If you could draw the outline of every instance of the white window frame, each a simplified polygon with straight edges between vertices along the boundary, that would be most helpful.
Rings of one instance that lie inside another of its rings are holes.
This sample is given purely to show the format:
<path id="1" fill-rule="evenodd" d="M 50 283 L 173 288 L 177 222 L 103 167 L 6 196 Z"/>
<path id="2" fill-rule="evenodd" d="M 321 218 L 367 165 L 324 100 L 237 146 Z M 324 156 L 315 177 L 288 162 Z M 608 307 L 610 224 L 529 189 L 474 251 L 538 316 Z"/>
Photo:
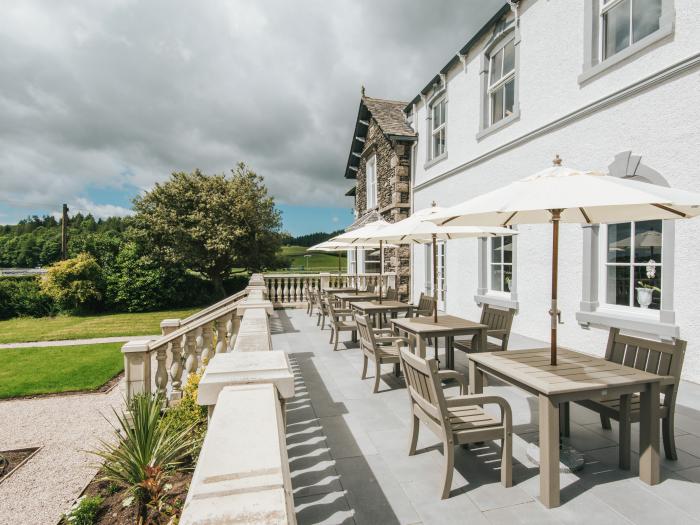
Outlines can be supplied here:
<path id="1" fill-rule="evenodd" d="M 601 242 L 601 251 L 599 289 L 599 295 L 606 308 L 617 309 L 621 311 L 639 311 L 643 310 L 640 306 L 635 306 L 636 288 L 634 269 L 638 267 L 647 267 L 648 263 L 639 263 L 635 262 L 635 244 L 632 240 L 630 248 L 630 261 L 622 263 L 612 263 L 607 260 L 608 238 L 609 226 L 619 224 L 630 224 L 630 238 L 634 240 L 636 229 L 636 222 L 647 222 L 645 221 L 638 221 L 634 222 L 630 222 L 610 224 L 605 224 L 604 233 Z M 630 268 L 630 276 L 629 280 L 630 292 L 630 301 L 628 305 L 620 305 L 607 302 L 607 285 L 608 277 L 607 268 L 616 266 Z M 663 243 L 663 237 L 664 221 L 661 221 L 662 225 L 661 235 L 662 255 L 659 261 L 655 260 L 654 266 L 662 271 L 663 277 L 663 254 L 665 250 Z M 650 309 L 643 309 L 653 312 L 658 312 L 664 307 L 663 302 L 664 297 L 662 284 L 661 288 L 660 310 Z"/>
<path id="2" fill-rule="evenodd" d="M 623 0 L 614 0 L 608 4 L 604 5 L 603 0 L 584 0 L 584 53 L 583 70 L 577 79 L 580 86 L 594 79 L 614 66 L 627 60 L 646 48 L 672 35 L 675 30 L 675 0 L 662 0 L 661 7 L 661 13 L 658 29 L 636 42 L 631 42 L 632 37 L 630 33 L 630 45 L 614 54 L 606 58 L 603 47 L 604 38 L 603 33 L 602 13 L 608 11 Z M 630 15 L 630 24 L 632 23 Z"/>
<path id="3" fill-rule="evenodd" d="M 505 267 L 510 267 L 511 271 L 511 277 L 513 274 L 513 268 L 514 266 L 512 256 L 510 263 L 505 263 L 503 253 L 502 251 L 501 262 L 494 262 L 492 257 L 493 249 L 493 241 L 496 239 L 500 239 L 502 243 L 505 237 L 510 237 L 513 248 L 515 247 L 514 242 L 514 236 L 504 236 L 502 237 L 493 237 L 487 239 L 487 247 L 488 267 L 487 271 L 488 293 L 493 294 L 500 294 L 506 296 L 510 296 L 510 292 L 502 289 L 498 290 L 494 288 L 492 269 L 495 265 L 501 268 L 501 276 L 505 275 L 504 271 Z M 511 285 L 508 287 L 512 286 L 512 276 L 511 279 Z"/>
<path id="4" fill-rule="evenodd" d="M 444 93 L 433 101 L 431 103 L 429 107 L 430 115 L 430 160 L 441 158 L 446 154 L 447 150 L 447 99 Z M 435 128 L 433 115 L 435 108 L 440 105 L 442 105 L 444 114 L 442 123 Z M 443 151 L 439 152 L 435 152 L 435 136 L 441 133 L 443 134 Z"/>
<path id="5" fill-rule="evenodd" d="M 503 71 L 505 60 L 501 60 L 501 75 L 492 85 L 491 80 L 491 74 L 495 57 L 502 49 L 503 51 L 509 43 L 513 42 L 514 50 L 515 55 L 515 34 L 509 37 L 503 38 L 498 45 L 489 51 L 488 58 L 488 65 L 487 79 L 488 84 L 486 94 L 488 101 L 488 127 L 492 126 L 512 116 L 516 109 L 515 97 L 514 102 L 513 111 L 508 115 L 505 114 L 505 85 L 512 80 L 515 84 L 516 71 L 515 56 L 514 58 L 513 69 L 504 75 Z M 499 90 L 503 90 L 503 103 L 504 115 L 497 121 L 493 121 L 493 94 Z"/>
<path id="6" fill-rule="evenodd" d="M 518 245 L 520 236 L 516 233 L 512 237 L 512 256 L 511 260 L 512 274 L 510 288 L 510 292 L 504 292 L 491 289 L 491 278 L 490 274 L 491 266 L 491 245 L 488 238 L 480 238 L 478 241 L 478 260 L 477 264 L 478 280 L 477 290 L 474 299 L 478 306 L 485 304 L 503 308 L 519 309 L 518 292 Z M 513 226 L 512 229 L 517 232 L 517 226 Z"/>
<path id="7" fill-rule="evenodd" d="M 372 155 L 366 162 L 365 167 L 365 182 L 366 204 L 366 209 L 369 210 L 376 208 L 378 204 L 377 173 L 377 162 L 376 155 Z"/>
<path id="8" fill-rule="evenodd" d="M 445 241 L 437 241 L 436 245 L 437 249 L 437 284 L 438 310 L 444 311 L 446 303 L 446 288 L 447 284 L 446 277 L 446 245 Z M 425 293 L 433 297 L 433 256 L 432 243 L 424 244 L 425 248 L 424 254 L 425 258 Z"/>
<path id="9" fill-rule="evenodd" d="M 627 46 L 620 50 L 608 56 L 605 55 L 606 51 L 606 44 L 605 40 L 606 28 L 606 20 L 605 15 L 610 11 L 614 9 L 627 0 L 611 0 L 605 4 L 605 0 L 601 0 L 599 11 L 599 18 L 598 22 L 600 30 L 599 33 L 599 57 L 600 63 L 623 51 L 638 42 L 632 42 L 634 29 L 633 18 L 634 2 L 639 0 L 629 0 L 629 40 Z M 659 22 L 659 26 L 661 21 L 661 15 L 660 13 Z"/>

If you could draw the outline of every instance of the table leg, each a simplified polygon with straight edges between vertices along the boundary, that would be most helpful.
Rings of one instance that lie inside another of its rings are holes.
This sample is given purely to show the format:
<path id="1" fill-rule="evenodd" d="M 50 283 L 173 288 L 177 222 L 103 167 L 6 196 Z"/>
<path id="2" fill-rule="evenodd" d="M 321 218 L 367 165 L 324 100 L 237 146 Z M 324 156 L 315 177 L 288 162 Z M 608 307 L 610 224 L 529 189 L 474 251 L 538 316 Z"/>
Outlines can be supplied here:
<path id="1" fill-rule="evenodd" d="M 418 354 L 421 358 L 425 359 L 426 355 L 426 349 L 425 338 L 422 337 L 418 335 L 416 335 L 417 342 L 418 348 Z"/>
<path id="2" fill-rule="evenodd" d="M 483 385 L 484 375 L 482 371 L 477 367 L 476 363 L 470 360 L 469 363 L 469 394 L 479 394 L 483 393 Z"/>
<path id="3" fill-rule="evenodd" d="M 646 389 L 641 393 L 640 400 L 640 458 L 639 471 L 641 480 L 650 485 L 654 485 L 660 482 L 659 441 L 659 394 L 660 390 L 659 383 L 655 382 L 648 385 Z"/>
<path id="4" fill-rule="evenodd" d="M 546 508 L 559 507 L 560 501 L 559 458 L 560 452 L 559 441 L 559 405 L 546 396 L 539 394 L 539 431 L 540 453 L 540 499 Z"/>
<path id="5" fill-rule="evenodd" d="M 569 402 L 559 403 L 560 416 L 560 435 L 563 437 L 570 437 L 570 406 Z"/>
<path id="6" fill-rule="evenodd" d="M 456 369 L 455 368 L 454 351 L 454 337 L 449 335 L 446 339 L 447 367 L 452 370 Z"/>
<path id="7" fill-rule="evenodd" d="M 629 470 L 631 461 L 631 426 L 630 415 L 631 409 L 630 394 L 620 395 L 619 416 L 619 467 L 624 470 Z"/>

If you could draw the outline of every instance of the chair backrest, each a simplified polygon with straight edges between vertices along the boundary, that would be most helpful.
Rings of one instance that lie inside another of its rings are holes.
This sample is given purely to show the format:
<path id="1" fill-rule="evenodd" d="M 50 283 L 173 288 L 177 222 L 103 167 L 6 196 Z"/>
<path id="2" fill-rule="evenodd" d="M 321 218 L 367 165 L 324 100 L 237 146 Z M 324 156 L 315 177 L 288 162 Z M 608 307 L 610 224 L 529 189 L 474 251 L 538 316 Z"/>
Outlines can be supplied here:
<path id="1" fill-rule="evenodd" d="M 421 293 L 417 307 L 415 311 L 416 316 L 429 316 L 433 315 L 436 304 L 434 298 L 428 295 Z"/>
<path id="2" fill-rule="evenodd" d="M 410 352 L 409 348 L 404 347 L 400 348 L 400 358 L 408 391 L 412 401 L 416 404 L 441 427 L 445 428 L 445 416 L 447 412 L 444 393 L 440 385 L 437 362 L 433 359 L 424 359 Z"/>
<path id="3" fill-rule="evenodd" d="M 686 345 L 686 341 L 678 339 L 668 342 L 657 341 L 636 337 L 621 334 L 619 328 L 611 328 L 605 358 L 604 359 L 655 374 L 674 377 L 676 386 L 680 380 Z"/>
<path id="4" fill-rule="evenodd" d="M 319 290 L 315 292 L 314 297 L 315 302 L 320 312 L 324 312 L 328 310 L 326 310 L 325 299 L 325 294 L 323 291 Z"/>
<path id="5" fill-rule="evenodd" d="M 398 296 L 397 292 L 395 288 L 388 288 L 386 292 L 386 294 L 385 298 L 388 300 L 397 300 Z"/>
<path id="6" fill-rule="evenodd" d="M 324 303 L 327 309 L 327 312 L 330 319 L 333 323 L 337 322 L 339 320 L 337 314 L 336 314 L 334 305 L 332 300 L 327 296 L 324 299 Z"/>
<path id="7" fill-rule="evenodd" d="M 515 313 L 515 309 L 505 309 L 497 308 L 487 304 L 483 305 L 480 323 L 488 326 L 489 333 L 488 336 L 501 340 L 501 348 L 503 351 L 507 350 L 507 346 Z"/>
<path id="8" fill-rule="evenodd" d="M 369 316 L 365 315 L 354 315 L 358 330 L 358 337 L 361 349 L 365 349 L 373 353 L 375 353 L 376 341 Z"/>
<path id="9" fill-rule="evenodd" d="M 369 292 L 374 292 L 375 290 L 375 283 L 373 283 L 367 282 L 366 287 L 366 291 Z"/>

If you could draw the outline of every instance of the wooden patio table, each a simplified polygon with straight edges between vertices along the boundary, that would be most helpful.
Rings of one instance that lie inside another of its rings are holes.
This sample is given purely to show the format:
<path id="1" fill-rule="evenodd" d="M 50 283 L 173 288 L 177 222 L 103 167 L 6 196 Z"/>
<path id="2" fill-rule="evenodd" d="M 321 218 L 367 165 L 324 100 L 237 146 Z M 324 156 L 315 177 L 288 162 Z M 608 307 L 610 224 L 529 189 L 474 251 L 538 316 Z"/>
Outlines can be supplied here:
<path id="1" fill-rule="evenodd" d="M 348 304 L 349 303 L 357 301 L 367 301 L 372 300 L 380 298 L 377 292 L 364 292 L 360 291 L 358 292 L 345 292 L 335 293 L 334 295 L 336 299 L 340 300 L 343 308 L 347 308 Z"/>
<path id="2" fill-rule="evenodd" d="M 415 306 L 411 304 L 392 300 L 385 300 L 381 303 L 375 300 L 376 301 L 356 301 L 351 303 L 351 308 L 359 311 L 366 315 L 374 316 L 379 313 L 377 327 L 382 329 L 383 319 L 383 315 L 381 314 L 388 313 L 393 317 L 399 312 L 408 312 L 410 313 Z"/>
<path id="3" fill-rule="evenodd" d="M 560 446 L 560 406 L 564 407 L 568 402 L 585 399 L 608 399 L 640 393 L 640 442 L 639 475 L 641 480 L 650 485 L 658 484 L 660 477 L 659 448 L 659 403 L 660 383 L 668 378 L 567 349 L 558 348 L 558 365 L 550 365 L 550 347 L 538 349 L 468 354 L 470 393 L 482 393 L 484 373 L 497 377 L 538 397 L 539 401 L 540 487 L 540 499 L 547 508 L 560 506 L 559 454 Z"/>
<path id="4" fill-rule="evenodd" d="M 393 327 L 414 336 L 417 341 L 419 355 L 424 358 L 426 353 L 426 339 L 445 337 L 446 361 L 447 368 L 454 369 L 454 338 L 458 336 L 479 334 L 477 351 L 487 348 L 487 334 L 488 326 L 472 321 L 451 315 L 439 315 L 436 324 L 432 316 L 425 316 L 409 318 L 395 319 L 391 321 Z M 437 347 L 434 352 L 437 354 Z"/>

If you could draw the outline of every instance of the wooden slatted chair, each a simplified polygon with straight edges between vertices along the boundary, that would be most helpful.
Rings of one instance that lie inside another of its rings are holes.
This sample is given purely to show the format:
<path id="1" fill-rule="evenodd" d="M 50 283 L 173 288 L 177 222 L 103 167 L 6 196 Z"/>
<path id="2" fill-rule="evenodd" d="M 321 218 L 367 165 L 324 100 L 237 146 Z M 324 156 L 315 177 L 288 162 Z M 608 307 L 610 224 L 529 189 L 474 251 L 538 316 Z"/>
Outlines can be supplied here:
<path id="1" fill-rule="evenodd" d="M 306 283 L 304 287 L 304 292 L 307 302 L 307 313 L 311 318 L 314 312 L 313 312 L 315 304 L 315 297 L 316 291 L 309 287 Z"/>
<path id="2" fill-rule="evenodd" d="M 499 344 L 487 341 L 487 349 L 481 351 L 506 351 L 513 321 L 514 316 L 516 312 L 515 309 L 502 309 L 484 304 L 481 315 L 480 323 L 488 326 L 487 337 L 497 339 L 501 342 Z M 458 340 L 454 341 L 454 349 L 470 353 L 477 345 L 477 336 L 475 335 L 468 339 Z"/>
<path id="3" fill-rule="evenodd" d="M 391 301 L 393 301 L 398 300 L 398 296 L 397 292 L 395 288 L 388 288 L 385 295 L 384 299 Z"/>
<path id="4" fill-rule="evenodd" d="M 367 282 L 366 286 L 365 287 L 365 291 L 369 292 L 371 293 L 375 291 L 375 287 L 376 287 L 375 283 L 371 282 Z"/>
<path id="5" fill-rule="evenodd" d="M 662 342 L 624 335 L 616 328 L 611 328 L 605 356 L 606 360 L 655 374 L 671 377 L 667 380 L 661 383 L 661 397 L 660 416 L 662 420 L 662 431 L 665 454 L 667 458 L 673 460 L 677 459 L 674 430 L 674 418 L 677 393 L 680 380 L 686 345 L 686 341 L 677 339 L 672 342 Z M 611 429 L 610 419 L 618 420 L 620 429 L 620 468 L 629 468 L 631 452 L 631 424 L 639 421 L 640 412 L 639 408 L 640 398 L 638 394 L 632 394 L 613 399 L 604 399 L 600 401 L 584 400 L 577 403 L 599 413 L 603 428 Z"/>
<path id="6" fill-rule="evenodd" d="M 408 341 L 405 338 L 396 336 L 379 334 L 373 328 L 368 315 L 356 315 L 355 320 L 357 328 L 360 347 L 363 353 L 363 369 L 361 378 L 366 379 L 369 358 L 373 360 L 375 364 L 375 379 L 373 393 L 378 393 L 381 374 L 381 364 L 395 364 L 395 372 L 397 376 L 399 372 L 398 365 L 400 361 L 399 356 L 399 350 L 402 345 L 408 345 Z"/>
<path id="7" fill-rule="evenodd" d="M 325 298 L 324 297 L 325 292 L 321 290 L 317 290 L 314 296 L 314 298 L 317 310 L 317 327 L 319 324 L 322 330 L 325 328 L 325 321 L 328 314 L 328 311 Z"/>
<path id="8" fill-rule="evenodd" d="M 413 311 L 413 315 L 416 317 L 423 316 L 432 316 L 436 307 L 435 299 L 431 296 L 424 293 L 421 293 L 418 304 Z"/>
<path id="9" fill-rule="evenodd" d="M 451 370 L 438 370 L 437 360 L 431 359 L 425 360 L 411 353 L 408 349 L 401 348 L 399 354 L 411 402 L 412 425 L 409 449 L 409 455 L 415 455 L 421 421 L 442 440 L 445 460 L 444 480 L 441 499 L 449 498 L 454 468 L 454 446 L 464 444 L 494 440 L 501 440 L 501 481 L 506 488 L 512 486 L 512 413 L 509 403 L 502 397 L 482 394 L 464 395 L 466 390 L 466 378 L 461 374 Z M 446 378 L 458 379 L 462 387 L 462 395 L 451 397 L 445 397 L 441 383 Z M 500 419 L 494 418 L 482 409 L 483 404 L 497 404 L 500 408 Z"/>
<path id="10" fill-rule="evenodd" d="M 342 309 L 336 306 L 333 301 L 332 301 L 325 297 L 324 301 L 327 307 L 328 315 L 331 331 L 329 343 L 334 341 L 334 346 L 333 350 L 336 351 L 338 345 L 340 332 L 353 332 L 357 330 L 356 324 L 354 321 L 354 314 L 352 310 L 348 309 Z"/>

